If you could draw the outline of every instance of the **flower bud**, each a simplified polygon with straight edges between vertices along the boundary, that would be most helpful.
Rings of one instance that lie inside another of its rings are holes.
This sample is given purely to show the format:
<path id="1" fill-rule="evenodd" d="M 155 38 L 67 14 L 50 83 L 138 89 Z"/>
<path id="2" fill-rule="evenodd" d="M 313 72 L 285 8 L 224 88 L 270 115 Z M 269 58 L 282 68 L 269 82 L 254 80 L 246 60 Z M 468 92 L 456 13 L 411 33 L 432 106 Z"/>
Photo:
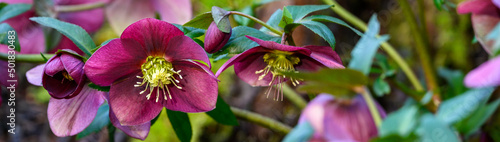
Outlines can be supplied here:
<path id="1" fill-rule="evenodd" d="M 232 30 L 229 31 L 229 33 L 225 33 L 219 30 L 215 22 L 212 22 L 208 29 L 207 30 L 205 38 L 204 47 L 205 51 L 209 53 L 214 53 L 220 50 L 228 41 L 231 36 Z"/>
<path id="2" fill-rule="evenodd" d="M 57 52 L 55 56 L 49 59 L 45 66 L 43 70 L 42 85 L 48 92 L 52 97 L 60 99 L 65 98 L 70 98 L 75 96 L 80 93 L 85 84 L 86 79 L 83 68 L 84 64 L 81 57 L 75 52 L 71 50 L 63 50 L 58 52 Z"/>

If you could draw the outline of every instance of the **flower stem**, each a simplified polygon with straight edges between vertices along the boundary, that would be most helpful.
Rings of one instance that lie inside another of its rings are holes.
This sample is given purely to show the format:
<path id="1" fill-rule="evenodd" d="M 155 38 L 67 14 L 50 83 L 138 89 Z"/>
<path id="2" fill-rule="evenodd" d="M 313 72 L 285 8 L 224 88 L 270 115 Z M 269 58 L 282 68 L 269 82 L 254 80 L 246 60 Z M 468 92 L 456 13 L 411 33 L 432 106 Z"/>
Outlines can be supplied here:
<path id="1" fill-rule="evenodd" d="M 302 109 L 301 110 L 305 108 L 307 104 L 307 102 L 287 84 L 283 84 L 283 88 L 281 88 L 285 97 L 286 98 L 292 102 L 290 103 L 292 103 L 300 109 Z"/>
<path id="2" fill-rule="evenodd" d="M 75 12 L 89 10 L 97 8 L 99 8 L 103 7 L 107 4 L 104 2 L 97 2 L 93 3 L 89 3 L 76 5 L 56 5 L 55 7 L 55 11 L 60 12 Z"/>
<path id="3" fill-rule="evenodd" d="M 16 54 L 15 57 L 15 61 L 18 62 L 36 63 L 44 63 L 46 62 L 44 58 L 39 54 Z M 9 54 L 4 53 L 0 53 L 0 60 L 5 60 L 5 61 L 9 60 Z M 56 54 L 44 54 L 44 55 L 48 60 Z"/>
<path id="4" fill-rule="evenodd" d="M 256 113 L 241 109 L 235 107 L 231 107 L 231 109 L 236 117 L 242 120 L 245 120 L 256 124 L 270 129 L 274 131 L 286 134 L 290 132 L 292 128 L 291 127 L 287 125 L 267 117 L 261 115 Z"/>
<path id="5" fill-rule="evenodd" d="M 257 23 L 258 23 L 263 26 L 270 30 L 271 31 L 277 34 L 278 35 L 283 35 L 283 32 L 272 27 L 259 19 L 252 16 L 248 15 L 247 14 L 236 11 L 230 11 L 230 14 L 234 14 L 242 16 L 250 19 Z"/>
<path id="6" fill-rule="evenodd" d="M 377 107 L 374 102 L 373 99 L 370 94 L 367 88 L 365 86 L 364 88 L 360 88 L 360 91 L 359 91 L 365 100 L 369 108 L 371 114 L 376 126 L 379 128 L 381 126 L 382 120 L 381 115 L 380 117 L 380 112 L 379 112 Z"/>

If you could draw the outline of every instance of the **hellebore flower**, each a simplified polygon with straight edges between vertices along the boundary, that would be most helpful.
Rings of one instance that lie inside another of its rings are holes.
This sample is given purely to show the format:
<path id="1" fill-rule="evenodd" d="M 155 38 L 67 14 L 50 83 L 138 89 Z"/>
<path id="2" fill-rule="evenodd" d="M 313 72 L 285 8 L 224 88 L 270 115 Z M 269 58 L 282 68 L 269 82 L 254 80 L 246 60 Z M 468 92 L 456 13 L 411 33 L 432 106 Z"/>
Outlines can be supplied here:
<path id="1" fill-rule="evenodd" d="M 471 18 L 472 24 L 476 37 L 479 42 L 488 53 L 492 55 L 493 41 L 488 41 L 486 37 L 490 33 L 500 20 L 500 0 L 469 0 L 459 4 L 456 11 L 460 14 L 472 13 Z"/>
<path id="2" fill-rule="evenodd" d="M 107 7 L 105 12 L 108 20 L 112 29 L 119 35 L 124 31 L 126 27 L 135 22 L 144 18 L 155 18 L 157 12 L 159 15 L 161 20 L 171 23 L 181 24 L 185 23 L 191 19 L 192 15 L 192 9 L 190 0 L 114 0 Z"/>
<path id="3" fill-rule="evenodd" d="M 117 118 L 122 125 L 126 126 L 143 124 L 150 121 L 160 113 L 163 107 L 174 111 L 191 112 L 205 112 L 214 109 L 217 98 L 217 81 L 215 77 L 208 67 L 197 61 L 202 61 L 210 65 L 209 59 L 202 47 L 200 46 L 172 24 L 151 18 L 146 18 L 130 25 L 123 33 L 119 39 L 115 39 L 99 49 L 92 55 L 86 63 L 84 69 L 87 76 L 93 83 L 102 86 L 110 86 L 110 97 L 109 101 L 110 107 L 115 113 Z"/>
<path id="4" fill-rule="evenodd" d="M 293 85 L 299 84 L 298 80 L 294 78 L 289 78 L 281 74 L 280 72 L 314 71 L 322 67 L 337 68 L 344 68 L 339 56 L 329 47 L 325 46 L 310 46 L 298 47 L 280 44 L 272 41 L 264 41 L 247 35 L 246 37 L 258 43 L 261 46 L 254 47 L 246 51 L 231 58 L 217 71 L 216 76 L 219 76 L 225 69 L 234 64 L 234 69 L 237 76 L 244 81 L 253 86 L 269 86 L 285 82 L 290 79 Z M 271 88 L 267 92 L 268 96 L 271 90 Z"/>
<path id="5" fill-rule="evenodd" d="M 220 50 L 228 41 L 231 36 L 232 31 L 231 29 L 229 33 L 227 33 L 220 31 L 215 23 L 213 21 L 207 30 L 204 43 L 204 48 L 206 52 L 210 53 L 214 53 Z"/>
<path id="6" fill-rule="evenodd" d="M 471 71 L 467 74 L 464 80 L 464 83 L 467 87 L 472 88 L 491 87 L 496 86 L 500 86 L 500 56 L 498 56 L 482 64 L 478 67 Z"/>
<path id="7" fill-rule="evenodd" d="M 85 84 L 86 79 L 83 68 L 84 64 L 82 57 L 77 56 L 77 53 L 71 50 L 64 50 L 59 52 L 53 57 L 48 60 L 44 68 L 44 73 L 42 79 L 42 85 L 48 92 L 52 97 L 60 99 L 63 98 L 70 98 L 80 93 Z"/>
<path id="8" fill-rule="evenodd" d="M 314 130 L 314 134 L 309 141 L 344 141 L 348 142 L 353 141 L 365 142 L 370 140 L 372 138 L 377 136 L 378 132 L 373 118 L 365 101 L 360 94 L 351 100 L 346 100 L 342 101 L 334 99 L 334 97 L 328 94 L 320 94 L 307 105 L 300 117 L 299 123 L 308 122 L 311 124 Z M 376 103 L 379 112 L 382 118 L 386 117 L 385 111 Z"/>

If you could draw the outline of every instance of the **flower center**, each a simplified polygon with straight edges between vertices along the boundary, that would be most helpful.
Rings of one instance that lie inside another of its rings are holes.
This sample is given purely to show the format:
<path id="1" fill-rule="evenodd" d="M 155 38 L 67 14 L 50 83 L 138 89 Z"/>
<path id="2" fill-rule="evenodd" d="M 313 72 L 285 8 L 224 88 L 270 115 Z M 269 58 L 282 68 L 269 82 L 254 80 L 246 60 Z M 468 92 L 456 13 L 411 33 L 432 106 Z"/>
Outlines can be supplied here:
<path id="1" fill-rule="evenodd" d="M 162 57 L 158 57 L 148 56 L 146 61 L 141 67 L 142 72 L 144 76 L 138 76 L 136 77 L 144 80 L 142 82 L 138 82 L 134 87 L 138 87 L 142 86 L 146 84 L 145 90 L 141 91 L 140 94 L 145 93 L 149 88 L 149 94 L 145 97 L 149 100 L 155 88 L 157 93 L 156 100 L 157 103 L 159 98 L 160 93 L 160 89 L 162 90 L 165 100 L 167 100 L 167 95 L 164 93 L 167 92 L 168 94 L 168 98 L 173 99 L 167 86 L 171 84 L 177 88 L 182 89 L 183 88 L 177 85 L 180 81 L 175 78 L 174 75 L 177 75 L 180 80 L 183 77 L 179 74 L 182 70 L 175 71 L 171 63 L 167 61 Z"/>
<path id="2" fill-rule="evenodd" d="M 295 69 L 294 65 L 297 65 L 300 61 L 301 60 L 297 57 L 292 55 L 293 53 L 291 52 L 275 50 L 275 51 L 268 53 L 267 53 L 263 56 L 264 62 L 268 65 L 263 69 L 259 70 L 254 73 L 259 74 L 260 74 L 258 80 L 262 80 L 264 77 L 270 73 L 273 75 L 272 79 L 269 85 L 272 85 L 276 80 L 277 82 L 277 86 L 278 90 L 275 90 L 275 93 L 273 98 L 274 100 L 278 100 L 279 95 L 276 96 L 277 92 L 281 94 L 281 100 L 283 100 L 283 94 L 282 90 L 283 84 L 282 84 L 285 80 L 286 76 L 281 73 L 284 72 L 297 72 Z M 289 78 L 291 79 L 293 85 L 295 86 L 299 84 L 298 80 L 293 78 Z M 271 87 L 266 91 L 268 97 L 271 92 L 272 87 Z"/>

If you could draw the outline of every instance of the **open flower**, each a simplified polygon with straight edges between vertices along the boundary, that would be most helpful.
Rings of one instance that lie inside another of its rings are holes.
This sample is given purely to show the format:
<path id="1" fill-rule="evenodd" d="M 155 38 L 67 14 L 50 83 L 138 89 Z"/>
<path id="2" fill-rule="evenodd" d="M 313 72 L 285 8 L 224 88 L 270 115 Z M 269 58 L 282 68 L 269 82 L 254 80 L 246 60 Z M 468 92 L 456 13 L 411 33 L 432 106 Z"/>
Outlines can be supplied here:
<path id="1" fill-rule="evenodd" d="M 348 142 L 355 141 L 363 142 L 368 141 L 372 138 L 377 136 L 378 132 L 374 120 L 366 103 L 362 96 L 359 95 L 351 100 L 344 100 L 342 101 L 334 99 L 334 97 L 328 94 L 320 94 L 307 105 L 300 117 L 299 123 L 308 122 L 311 124 L 314 130 L 314 134 L 309 141 L 344 141 Z M 385 111 L 376 103 L 379 112 L 382 118 L 386 117 Z"/>
<path id="2" fill-rule="evenodd" d="M 464 84 L 468 87 L 472 88 L 491 87 L 496 86 L 500 86 L 500 56 L 498 56 L 482 64 L 478 67 L 471 71 L 467 74 L 464 80 Z"/>
<path id="3" fill-rule="evenodd" d="M 217 98 L 217 81 L 213 74 L 207 66 L 197 61 L 201 61 L 210 64 L 208 57 L 202 47 L 188 37 L 181 31 L 173 25 L 166 22 L 150 18 L 146 18 L 131 25 L 125 30 L 119 39 L 115 39 L 99 49 L 89 58 L 84 68 L 87 77 L 94 83 L 101 86 L 110 86 L 110 97 L 109 101 L 110 107 L 115 113 L 117 118 L 121 124 L 126 126 L 143 124 L 150 121 L 160 113 L 163 107 L 174 111 L 191 112 L 205 112 L 214 109 Z"/>
<path id="4" fill-rule="evenodd" d="M 213 21 L 207 30 L 204 43 L 204 48 L 206 52 L 210 53 L 214 53 L 220 50 L 228 41 L 231 36 L 232 29 L 229 33 L 227 33 L 220 31 L 215 23 Z"/>
<path id="5" fill-rule="evenodd" d="M 289 78 L 280 73 L 283 72 L 314 71 L 322 67 L 337 68 L 344 68 L 339 56 L 329 47 L 323 46 L 310 46 L 298 47 L 285 45 L 270 41 L 264 41 L 260 39 L 249 36 L 246 37 L 258 43 L 260 46 L 255 47 L 233 57 L 223 64 L 216 74 L 217 77 L 226 69 L 232 65 L 234 65 L 234 69 L 237 76 L 244 81 L 253 86 L 269 86 L 285 82 L 290 79 L 293 85 L 299 84 L 298 80 L 294 78 Z M 269 89 L 267 95 L 270 91 Z"/>
<path id="6" fill-rule="evenodd" d="M 57 52 L 56 55 L 48 60 L 44 68 L 44 73 L 42 79 L 42 85 L 48 92 L 52 97 L 60 99 L 63 98 L 70 98 L 80 93 L 85 84 L 86 79 L 83 68 L 84 64 L 82 57 L 78 56 L 77 57 L 77 53 L 71 50 L 62 50 L 64 51 Z"/>
<path id="7" fill-rule="evenodd" d="M 472 24 L 476 37 L 479 42 L 490 55 L 493 47 L 493 41 L 488 41 L 486 38 L 490 32 L 497 24 L 500 20 L 500 0 L 469 0 L 459 4 L 457 8 L 457 12 L 461 14 L 472 13 L 471 18 Z"/>

